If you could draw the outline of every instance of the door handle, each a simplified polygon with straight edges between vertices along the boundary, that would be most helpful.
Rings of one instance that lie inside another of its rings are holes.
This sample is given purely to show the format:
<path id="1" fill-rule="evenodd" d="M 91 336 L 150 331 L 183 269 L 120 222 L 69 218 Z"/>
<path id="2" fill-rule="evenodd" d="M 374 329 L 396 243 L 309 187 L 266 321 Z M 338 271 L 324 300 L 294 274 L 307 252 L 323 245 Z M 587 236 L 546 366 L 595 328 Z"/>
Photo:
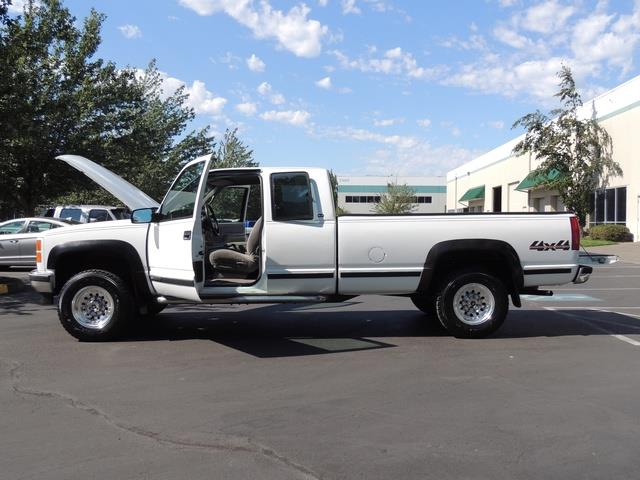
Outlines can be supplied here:
<path id="1" fill-rule="evenodd" d="M 190 240 L 191 238 L 191 231 L 184 231 L 183 234 L 183 240 Z"/>

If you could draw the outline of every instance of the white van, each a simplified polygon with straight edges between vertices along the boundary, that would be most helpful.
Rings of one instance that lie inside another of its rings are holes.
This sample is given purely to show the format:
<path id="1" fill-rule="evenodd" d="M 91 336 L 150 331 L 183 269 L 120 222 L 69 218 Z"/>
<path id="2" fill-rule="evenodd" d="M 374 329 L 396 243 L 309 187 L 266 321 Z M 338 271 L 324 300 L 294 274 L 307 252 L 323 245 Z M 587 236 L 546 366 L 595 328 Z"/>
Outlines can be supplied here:
<path id="1" fill-rule="evenodd" d="M 56 218 L 84 223 L 89 223 L 114 220 L 130 219 L 130 213 L 129 209 L 125 207 L 121 207 L 97 205 L 69 205 L 67 206 L 58 206 L 47 209 L 44 215 L 45 217 Z"/>

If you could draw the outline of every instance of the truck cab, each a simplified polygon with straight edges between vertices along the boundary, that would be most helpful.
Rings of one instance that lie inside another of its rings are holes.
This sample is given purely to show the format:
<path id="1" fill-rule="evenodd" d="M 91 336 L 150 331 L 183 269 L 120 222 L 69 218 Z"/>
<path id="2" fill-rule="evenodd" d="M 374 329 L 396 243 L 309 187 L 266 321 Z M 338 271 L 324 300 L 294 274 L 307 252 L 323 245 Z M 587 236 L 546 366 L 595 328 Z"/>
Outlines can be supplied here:
<path id="1" fill-rule="evenodd" d="M 201 158 L 186 165 L 169 190 L 160 207 L 135 210 L 132 215 L 132 223 L 148 223 L 147 253 L 150 280 L 157 294 L 171 301 L 178 299 L 194 301 L 223 299 L 233 295 L 243 296 L 260 295 L 336 294 L 336 225 L 327 171 L 323 169 L 306 169 L 302 171 L 288 168 L 210 170 L 210 159 Z"/>

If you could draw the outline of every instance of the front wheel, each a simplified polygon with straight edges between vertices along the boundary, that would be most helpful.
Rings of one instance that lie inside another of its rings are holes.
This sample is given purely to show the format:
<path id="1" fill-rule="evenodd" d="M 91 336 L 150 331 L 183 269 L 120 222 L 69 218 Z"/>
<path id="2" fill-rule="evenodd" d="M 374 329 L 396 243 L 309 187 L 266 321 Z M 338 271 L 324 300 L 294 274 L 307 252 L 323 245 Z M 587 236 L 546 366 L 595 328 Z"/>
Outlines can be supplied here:
<path id="1" fill-rule="evenodd" d="M 436 298 L 436 306 L 438 318 L 444 327 L 453 335 L 459 338 L 479 338 L 487 336 L 497 330 L 504 322 L 508 309 L 508 296 L 504 285 L 501 280 L 486 272 L 466 270 L 451 273 L 443 283 Z"/>
<path id="2" fill-rule="evenodd" d="M 111 340 L 120 335 L 131 318 L 133 311 L 132 295 L 126 283 L 119 277 L 111 272 L 100 270 L 88 270 L 77 274 L 67 281 L 61 291 L 58 303 L 58 311 L 60 322 L 67 332 L 81 341 L 102 341 Z"/>

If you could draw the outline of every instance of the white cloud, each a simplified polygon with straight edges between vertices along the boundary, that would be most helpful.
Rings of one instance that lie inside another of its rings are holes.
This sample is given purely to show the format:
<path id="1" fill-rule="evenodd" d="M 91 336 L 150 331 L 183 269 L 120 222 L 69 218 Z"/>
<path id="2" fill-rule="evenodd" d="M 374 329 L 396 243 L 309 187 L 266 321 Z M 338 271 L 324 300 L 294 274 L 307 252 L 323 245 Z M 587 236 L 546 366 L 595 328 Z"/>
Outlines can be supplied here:
<path id="1" fill-rule="evenodd" d="M 318 0 L 318 5 L 322 7 L 326 7 L 328 3 L 328 0 Z"/>
<path id="2" fill-rule="evenodd" d="M 285 97 L 280 93 L 275 91 L 272 87 L 268 82 L 262 82 L 257 88 L 257 92 L 262 96 L 267 98 L 272 104 L 276 105 L 280 105 L 285 103 Z"/>
<path id="3" fill-rule="evenodd" d="M 243 103 L 237 104 L 235 107 L 237 111 L 238 111 L 244 115 L 249 117 L 255 115 L 255 114 L 257 110 L 257 106 L 255 103 L 249 102 L 245 102 Z"/>
<path id="4" fill-rule="evenodd" d="M 341 2 L 342 12 L 344 15 L 351 14 L 359 14 L 361 13 L 361 9 L 357 6 L 356 1 L 357 0 L 342 0 Z"/>
<path id="5" fill-rule="evenodd" d="M 268 0 L 262 0 L 257 7 L 252 0 L 179 0 L 180 4 L 191 9 L 201 16 L 211 15 L 222 12 L 227 14 L 239 23 L 250 29 L 256 38 L 263 39 L 275 39 L 279 46 L 301 57 L 317 57 L 321 52 L 323 39 L 329 32 L 328 28 L 318 21 L 306 18 L 311 10 L 304 3 L 295 6 L 285 13 L 272 7 Z"/>
<path id="6" fill-rule="evenodd" d="M 260 118 L 267 121 L 272 121 L 289 124 L 298 127 L 305 126 L 311 115 L 309 112 L 302 110 L 284 110 L 278 111 L 272 110 L 260 114 Z"/>
<path id="7" fill-rule="evenodd" d="M 517 49 L 521 49 L 531 45 L 532 44 L 531 40 L 524 36 L 518 33 L 514 30 L 503 25 L 499 25 L 494 29 L 493 33 L 496 38 L 500 41 L 512 47 Z"/>
<path id="8" fill-rule="evenodd" d="M 640 42 L 640 2 L 637 2 L 634 12 L 629 15 L 620 15 L 616 21 L 616 15 L 608 15 L 601 11 L 596 11 L 591 15 L 582 19 L 576 24 L 571 42 L 571 48 L 576 58 L 585 63 L 593 63 L 604 62 L 611 66 L 621 67 L 624 73 L 631 69 L 634 51 Z"/>
<path id="9" fill-rule="evenodd" d="M 133 39 L 142 37 L 142 32 L 140 28 L 136 25 L 127 24 L 118 27 L 123 36 L 128 39 Z"/>
<path id="10" fill-rule="evenodd" d="M 221 115 L 227 100 L 226 98 L 214 95 L 211 91 L 208 90 L 204 82 L 199 80 L 194 80 L 190 86 L 185 81 L 168 75 L 167 73 L 160 71 L 159 73 L 162 81 L 161 90 L 161 98 L 166 99 L 174 93 L 182 86 L 184 89 L 184 93 L 188 95 L 186 105 L 194 109 L 195 113 L 216 116 Z M 136 76 L 140 78 L 145 74 L 144 70 L 136 69 Z"/>
<path id="11" fill-rule="evenodd" d="M 373 122 L 374 126 L 379 127 L 385 127 L 392 126 L 405 123 L 404 122 L 404 118 L 391 118 L 387 119 L 375 119 Z"/>
<path id="12" fill-rule="evenodd" d="M 187 104 L 192 107 L 193 107 L 196 113 L 201 114 L 220 115 L 227 101 L 225 98 L 216 96 L 206 88 L 205 83 L 199 80 L 195 80 L 192 85 L 186 87 L 185 92 L 188 93 L 189 97 Z"/>
<path id="13" fill-rule="evenodd" d="M 573 6 L 560 4 L 557 0 L 547 0 L 531 7 L 525 11 L 524 16 L 519 20 L 522 27 L 530 31 L 547 34 L 558 31 L 563 28 L 568 19 L 577 11 Z"/>
<path id="14" fill-rule="evenodd" d="M 12 0 L 12 3 L 7 6 L 8 13 L 16 15 L 20 15 L 24 13 L 24 9 L 27 3 L 26 0 Z M 33 2 L 35 7 L 39 7 L 42 5 L 40 1 L 37 0 Z"/>
<path id="15" fill-rule="evenodd" d="M 363 72 L 367 72 L 380 73 L 390 75 L 402 75 L 414 79 L 432 79 L 443 72 L 443 67 L 438 67 L 426 68 L 419 66 L 417 62 L 411 53 L 403 51 L 401 47 L 398 47 L 385 51 L 382 56 L 376 56 L 377 51 L 376 47 L 369 47 L 369 56 L 365 58 L 351 59 L 341 51 L 333 51 L 342 68 L 347 69 L 359 70 Z"/>
<path id="16" fill-rule="evenodd" d="M 496 120 L 494 121 L 489 121 L 488 124 L 491 128 L 497 129 L 499 130 L 504 128 L 504 121 L 500 120 Z"/>
<path id="17" fill-rule="evenodd" d="M 417 122 L 418 125 L 424 128 L 428 128 L 431 124 L 432 123 L 430 119 L 426 118 L 422 119 L 418 119 Z"/>
<path id="18" fill-rule="evenodd" d="M 376 144 L 381 146 L 367 157 L 366 173 L 382 175 L 396 174 L 401 175 L 443 175 L 449 170 L 476 157 L 480 152 L 468 150 L 456 145 L 449 145 L 433 146 L 430 142 L 414 136 L 396 135 L 386 135 L 364 129 L 349 127 L 333 127 L 324 129 L 318 132 L 319 136 L 324 137 Z"/>
<path id="19" fill-rule="evenodd" d="M 332 85 L 331 78 L 327 76 L 315 82 L 315 85 L 319 87 L 327 90 L 331 89 Z"/>
<path id="20" fill-rule="evenodd" d="M 252 54 L 246 61 L 247 65 L 249 69 L 250 70 L 254 72 L 262 72 L 264 71 L 266 66 L 264 62 L 258 57 L 254 54 Z"/>

